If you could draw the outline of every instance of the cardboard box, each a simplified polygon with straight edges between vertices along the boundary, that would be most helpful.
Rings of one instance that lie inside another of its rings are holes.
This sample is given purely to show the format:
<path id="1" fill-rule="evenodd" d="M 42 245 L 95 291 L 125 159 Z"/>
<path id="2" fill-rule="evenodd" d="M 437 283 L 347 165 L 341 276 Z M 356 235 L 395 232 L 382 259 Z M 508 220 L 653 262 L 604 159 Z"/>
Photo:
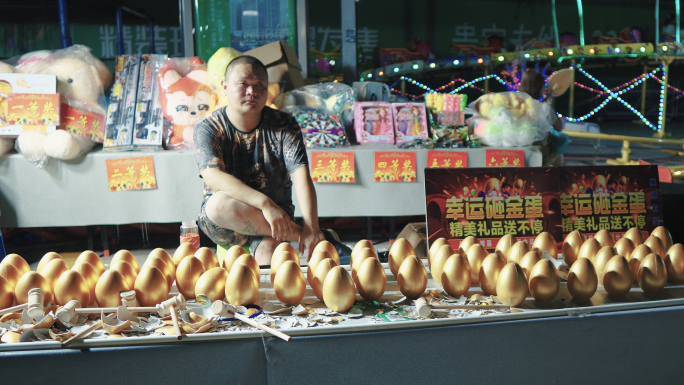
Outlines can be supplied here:
<path id="1" fill-rule="evenodd" d="M 27 130 L 34 131 L 51 132 L 57 129 L 56 125 L 18 125 L 8 123 L 12 118 L 11 114 L 16 110 L 10 111 L 8 104 L 10 104 L 11 94 L 18 95 L 22 94 L 27 95 L 35 94 L 40 95 L 57 95 L 57 81 L 55 75 L 43 75 L 11 73 L 1 73 L 0 78 L 0 136 L 5 136 L 16 137 L 23 131 Z M 48 113 L 41 101 L 36 101 L 38 107 L 35 112 L 39 114 L 36 118 L 36 121 L 45 119 L 45 114 L 51 115 L 55 115 L 46 120 L 59 122 L 60 107 L 58 98 L 55 98 L 45 100 L 50 103 L 51 107 Z"/>
<path id="2" fill-rule="evenodd" d="M 414 249 L 418 258 L 427 258 L 428 253 L 427 238 L 426 223 L 422 222 L 417 222 L 415 223 L 409 223 L 400 233 L 396 238 L 403 238 L 410 242 Z"/>
<path id="3" fill-rule="evenodd" d="M 250 50 L 243 54 L 252 56 L 260 60 L 267 68 L 269 78 L 269 82 L 274 82 L 285 81 L 285 88 L 281 91 L 286 92 L 304 86 L 304 80 L 301 74 L 302 68 L 300 64 L 296 53 L 293 48 L 283 42 L 279 41 Z"/>

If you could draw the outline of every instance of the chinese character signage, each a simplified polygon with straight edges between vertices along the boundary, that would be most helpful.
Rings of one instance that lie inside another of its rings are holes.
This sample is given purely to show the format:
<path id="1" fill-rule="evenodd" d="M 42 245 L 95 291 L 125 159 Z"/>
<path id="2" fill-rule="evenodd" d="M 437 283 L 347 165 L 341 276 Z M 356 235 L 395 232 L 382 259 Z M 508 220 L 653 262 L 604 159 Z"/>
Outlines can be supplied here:
<path id="1" fill-rule="evenodd" d="M 486 166 L 489 167 L 501 166 L 508 167 L 525 167 L 525 154 L 523 150 L 508 150 L 486 149 Z"/>
<path id="2" fill-rule="evenodd" d="M 416 153 L 412 151 L 404 152 L 375 152 L 374 180 L 377 182 L 416 182 Z"/>
<path id="3" fill-rule="evenodd" d="M 20 94 L 10 93 L 7 98 L 7 120 L 10 125 L 35 126 L 56 126 L 60 124 L 59 94 Z"/>
<path id="4" fill-rule="evenodd" d="M 560 191 L 560 208 L 562 216 L 562 227 L 564 235 L 576 229 L 589 236 L 603 229 L 610 231 L 616 239 L 620 239 L 629 228 L 636 227 L 649 234 L 655 227 L 662 225 L 662 205 L 657 166 L 590 166 L 588 167 L 563 167 L 559 169 Z"/>
<path id="5" fill-rule="evenodd" d="M 84 137 L 96 142 L 102 143 L 104 140 L 104 131 L 105 115 L 93 112 L 86 111 L 76 107 L 63 103 L 61 106 L 61 120 L 62 124 L 60 128 L 73 133 Z"/>
<path id="6" fill-rule="evenodd" d="M 313 182 L 324 183 L 338 182 L 345 183 L 355 183 L 355 169 L 354 152 L 337 152 L 311 151 L 311 174 Z"/>
<path id="7" fill-rule="evenodd" d="M 428 150 L 427 167 L 430 168 L 464 168 L 468 166 L 468 152 Z"/>
<path id="8" fill-rule="evenodd" d="M 456 248 L 466 236 L 475 236 L 483 246 L 489 249 L 495 248 L 499 238 L 505 234 L 512 234 L 519 240 L 532 244 L 535 237 L 542 232 L 547 231 L 558 241 L 562 240 L 558 178 L 558 168 L 547 167 L 521 168 L 469 168 L 461 170 L 425 168 L 426 208 L 429 243 L 444 236 Z"/>
<path id="9" fill-rule="evenodd" d="M 134 190 L 153 189 L 157 189 L 153 157 L 151 156 L 143 156 L 145 157 L 107 159 L 106 164 L 108 176 L 109 188 L 110 191 L 119 191 Z"/>

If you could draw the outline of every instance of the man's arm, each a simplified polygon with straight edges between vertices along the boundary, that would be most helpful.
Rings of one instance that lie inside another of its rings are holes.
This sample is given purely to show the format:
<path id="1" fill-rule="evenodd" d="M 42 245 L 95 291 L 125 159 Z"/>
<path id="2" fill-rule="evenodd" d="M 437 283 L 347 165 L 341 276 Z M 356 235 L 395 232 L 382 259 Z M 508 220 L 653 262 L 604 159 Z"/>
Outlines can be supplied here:
<path id="1" fill-rule="evenodd" d="M 202 177 L 208 188 L 215 192 L 222 192 L 234 199 L 256 208 L 262 211 L 264 217 L 271 227 L 271 236 L 276 239 L 282 240 L 293 231 L 292 224 L 287 213 L 278 206 L 266 195 L 248 186 L 234 176 L 227 173 L 216 168 L 207 168 L 201 172 Z"/>
<path id="2" fill-rule="evenodd" d="M 314 186 L 309 173 L 308 167 L 305 165 L 292 172 L 291 176 L 304 222 L 299 242 L 300 254 L 306 255 L 307 261 L 315 246 L 325 238 L 319 227 L 317 207 L 317 198 Z"/>

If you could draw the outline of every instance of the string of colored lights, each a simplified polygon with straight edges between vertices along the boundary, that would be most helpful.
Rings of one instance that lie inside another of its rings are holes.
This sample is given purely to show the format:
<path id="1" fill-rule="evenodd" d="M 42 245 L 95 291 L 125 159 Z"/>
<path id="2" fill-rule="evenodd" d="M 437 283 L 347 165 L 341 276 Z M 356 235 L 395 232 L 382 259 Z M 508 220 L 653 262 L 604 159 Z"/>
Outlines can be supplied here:
<path id="1" fill-rule="evenodd" d="M 407 94 L 405 95 L 400 91 L 396 89 L 397 85 L 402 81 L 404 81 L 421 88 L 427 92 L 425 93 L 435 92 L 439 92 L 453 86 L 457 82 L 465 83 L 464 84 L 450 93 L 452 94 L 461 90 L 467 87 L 472 88 L 484 93 L 484 90 L 474 85 L 478 80 L 479 78 L 469 82 L 461 78 L 457 78 L 442 86 L 434 89 L 411 78 L 402 76 L 390 86 L 389 84 L 390 91 L 400 95 L 404 95 L 412 100 L 423 98 L 425 94 L 417 95 Z M 498 75 L 493 74 L 486 78 L 490 78 L 494 76 L 498 78 Z M 497 79 L 501 83 L 501 79 Z"/>

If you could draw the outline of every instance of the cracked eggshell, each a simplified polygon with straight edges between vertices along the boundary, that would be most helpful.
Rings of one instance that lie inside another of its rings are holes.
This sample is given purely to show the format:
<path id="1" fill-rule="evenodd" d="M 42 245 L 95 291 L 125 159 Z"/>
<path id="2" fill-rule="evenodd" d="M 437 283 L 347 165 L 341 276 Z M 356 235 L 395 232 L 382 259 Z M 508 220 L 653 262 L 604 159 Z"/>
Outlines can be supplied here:
<path id="1" fill-rule="evenodd" d="M 112 258 L 110 264 L 110 269 L 113 263 L 120 260 L 127 262 L 136 272 L 136 277 L 141 268 L 139 262 L 133 253 L 125 249 L 120 249 Z"/>
<path id="2" fill-rule="evenodd" d="M 121 300 L 120 293 L 126 291 L 131 290 L 122 274 L 115 270 L 106 270 L 100 277 L 97 282 L 95 289 L 95 295 L 97 303 L 100 307 L 117 307 L 121 305 Z M 149 305 L 142 305 L 142 302 L 139 296 L 136 297 L 142 306 L 151 306 Z M 164 279 L 164 285 L 166 282 Z"/>
<path id="3" fill-rule="evenodd" d="M 355 299 L 355 295 L 354 284 L 350 275 L 342 266 L 335 266 L 330 270 L 325 279 L 323 286 L 323 300 L 326 306 L 331 310 L 337 312 L 342 312 L 346 311 L 353 306 Z M 320 263 L 317 269 L 321 268 Z"/>
<path id="4" fill-rule="evenodd" d="M 300 267 L 299 264 L 293 261 L 285 261 L 279 268 L 274 280 L 273 285 L 275 294 L 279 301 L 288 306 L 294 306 L 299 304 L 304 296 L 306 289 L 306 282 Z"/>
<path id="5" fill-rule="evenodd" d="M 395 277 L 402 263 L 408 256 L 416 254 L 414 249 L 410 242 L 404 238 L 397 238 L 391 246 L 388 253 L 388 262 L 390 270 Z"/>

